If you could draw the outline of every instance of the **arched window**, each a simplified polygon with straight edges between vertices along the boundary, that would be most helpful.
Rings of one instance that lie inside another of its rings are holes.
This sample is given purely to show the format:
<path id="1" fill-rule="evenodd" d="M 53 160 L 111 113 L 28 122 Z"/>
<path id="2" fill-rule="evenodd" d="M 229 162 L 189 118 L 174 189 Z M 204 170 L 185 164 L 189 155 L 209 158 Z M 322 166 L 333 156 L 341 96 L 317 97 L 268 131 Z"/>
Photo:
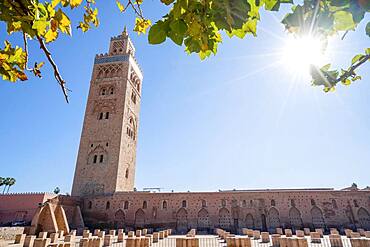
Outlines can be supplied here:
<path id="1" fill-rule="evenodd" d="M 88 203 L 88 209 L 91 209 L 92 207 L 92 202 L 90 200 Z"/>
<path id="2" fill-rule="evenodd" d="M 140 82 L 138 82 L 136 88 L 137 86 L 137 91 L 140 92 Z"/>
<path id="3" fill-rule="evenodd" d="M 124 204 L 124 209 L 128 209 L 129 207 L 129 201 L 125 201 Z"/>
<path id="4" fill-rule="evenodd" d="M 106 89 L 104 88 L 102 89 L 101 90 L 101 95 L 105 95 L 106 93 Z"/>
<path id="5" fill-rule="evenodd" d="M 276 206 L 276 204 L 275 200 L 272 199 L 271 202 L 271 206 Z"/>
<path id="6" fill-rule="evenodd" d="M 109 119 L 109 112 L 106 112 L 105 117 L 105 119 Z"/>
<path id="7" fill-rule="evenodd" d="M 352 201 L 354 202 L 354 206 L 357 207 L 359 207 L 358 202 L 357 200 Z"/>
<path id="8" fill-rule="evenodd" d="M 224 199 L 221 200 L 221 205 L 222 207 L 226 207 L 226 200 Z"/>
<path id="9" fill-rule="evenodd" d="M 100 114 L 99 112 L 98 119 L 101 120 L 103 119 L 103 112 L 101 112 Z"/>
<path id="10" fill-rule="evenodd" d="M 311 205 L 314 206 L 316 205 L 316 203 L 314 199 L 311 199 Z"/>
<path id="11" fill-rule="evenodd" d="M 147 208 L 147 201 L 143 201 L 143 203 L 142 208 L 145 209 Z"/>
<path id="12" fill-rule="evenodd" d="M 295 203 L 294 199 L 291 199 L 290 201 L 291 207 L 295 207 Z"/>
<path id="13" fill-rule="evenodd" d="M 97 163 L 97 155 L 94 155 L 93 158 L 93 162 L 94 164 Z"/>
<path id="14" fill-rule="evenodd" d="M 247 203 L 246 200 L 243 200 L 242 203 L 242 207 L 247 207 Z"/>
<path id="15" fill-rule="evenodd" d="M 134 91 L 132 91 L 131 98 L 132 101 L 135 105 L 136 103 L 136 95 Z"/>
<path id="16" fill-rule="evenodd" d="M 338 207 L 335 199 L 332 199 L 332 205 L 334 209 L 337 209 Z"/>
<path id="17" fill-rule="evenodd" d="M 109 91 L 109 92 L 112 96 L 114 93 L 114 88 L 112 86 Z"/>
<path id="18" fill-rule="evenodd" d="M 163 201 L 162 203 L 162 207 L 163 209 L 167 209 L 167 201 Z"/>
<path id="19" fill-rule="evenodd" d="M 102 163 L 103 163 L 104 159 L 104 155 L 102 153 L 100 156 L 99 162 Z"/>
<path id="20" fill-rule="evenodd" d="M 202 208 L 208 207 L 207 206 L 207 204 L 205 200 L 202 200 L 201 202 Z"/>
<path id="21" fill-rule="evenodd" d="M 252 208 L 253 204 L 253 200 L 250 200 L 250 205 Z"/>
<path id="22" fill-rule="evenodd" d="M 106 210 L 110 209 L 110 203 L 111 202 L 107 201 L 106 206 Z"/>
<path id="23" fill-rule="evenodd" d="M 184 200 L 182 202 L 182 207 L 185 208 L 187 207 L 187 202 L 188 201 Z"/>
<path id="24" fill-rule="evenodd" d="M 126 169 L 125 176 L 125 178 L 128 178 L 129 176 L 129 169 Z"/>

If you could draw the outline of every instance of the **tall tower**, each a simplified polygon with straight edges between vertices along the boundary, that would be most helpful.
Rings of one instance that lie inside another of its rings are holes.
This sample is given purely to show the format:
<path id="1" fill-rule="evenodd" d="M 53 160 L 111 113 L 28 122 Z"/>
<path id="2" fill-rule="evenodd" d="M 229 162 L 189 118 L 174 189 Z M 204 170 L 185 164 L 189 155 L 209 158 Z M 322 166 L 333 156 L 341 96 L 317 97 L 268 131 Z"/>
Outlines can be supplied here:
<path id="1" fill-rule="evenodd" d="M 97 55 L 95 59 L 85 114 L 77 161 L 74 178 L 72 192 L 73 196 L 109 194 L 119 191 L 132 191 L 134 186 L 137 138 L 143 74 L 135 58 L 135 49 L 125 29 L 121 35 L 111 38 L 109 53 Z"/>

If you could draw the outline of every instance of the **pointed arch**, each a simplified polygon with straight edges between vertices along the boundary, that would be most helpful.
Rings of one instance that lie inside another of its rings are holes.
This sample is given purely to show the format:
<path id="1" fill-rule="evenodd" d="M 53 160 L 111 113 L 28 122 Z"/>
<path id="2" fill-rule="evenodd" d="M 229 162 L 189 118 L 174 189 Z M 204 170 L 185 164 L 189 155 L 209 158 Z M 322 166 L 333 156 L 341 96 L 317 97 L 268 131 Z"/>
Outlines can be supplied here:
<path id="1" fill-rule="evenodd" d="M 204 208 L 202 208 L 198 213 L 198 228 L 208 228 L 209 226 L 209 215 L 208 211 Z"/>
<path id="2" fill-rule="evenodd" d="M 121 76 L 123 72 L 122 73 L 122 68 L 121 67 L 117 69 L 116 76 L 120 77 Z"/>
<path id="3" fill-rule="evenodd" d="M 106 69 L 104 72 L 104 78 L 109 78 L 110 71 L 108 70 L 110 69 Z"/>
<path id="4" fill-rule="evenodd" d="M 188 223 L 187 219 L 188 213 L 186 209 L 182 207 L 182 208 L 179 209 L 176 215 L 177 231 L 180 233 L 186 233 L 188 229 Z"/>
<path id="5" fill-rule="evenodd" d="M 144 227 L 145 223 L 145 213 L 142 209 L 138 209 L 135 213 L 135 226 L 138 227 Z"/>
<path id="6" fill-rule="evenodd" d="M 245 226 L 250 229 L 254 229 L 254 218 L 252 214 L 250 213 L 248 213 L 245 218 Z"/>
<path id="7" fill-rule="evenodd" d="M 295 207 L 291 207 L 291 209 L 289 211 L 289 217 L 290 223 L 293 229 L 298 229 L 302 227 L 302 220 L 300 211 Z"/>
<path id="8" fill-rule="evenodd" d="M 88 161 L 87 161 L 89 165 L 106 164 L 107 164 L 108 157 L 108 153 L 105 148 L 100 145 L 99 145 L 93 149 L 93 151 L 92 149 L 88 155 Z M 101 158 L 102 157 L 104 158 Z"/>
<path id="9" fill-rule="evenodd" d="M 274 229 L 279 227 L 281 226 L 280 223 L 279 211 L 274 207 L 271 207 L 268 213 L 269 227 Z"/>
<path id="10" fill-rule="evenodd" d="M 104 73 L 103 69 L 99 69 L 99 71 L 97 75 L 98 80 L 99 79 L 102 78 Z"/>
<path id="11" fill-rule="evenodd" d="M 312 223 L 315 228 L 323 228 L 325 227 L 325 223 L 322 211 L 321 210 L 321 209 L 316 206 L 315 206 L 311 209 Z"/>
<path id="12" fill-rule="evenodd" d="M 219 224 L 220 228 L 225 229 L 225 230 L 230 229 L 231 222 L 230 213 L 228 209 L 224 207 L 219 210 Z"/>
<path id="13" fill-rule="evenodd" d="M 122 209 L 117 210 L 114 216 L 114 224 L 116 228 L 124 228 L 125 226 L 125 214 Z"/>
<path id="14" fill-rule="evenodd" d="M 369 213 L 365 208 L 361 207 L 359 209 L 357 213 L 358 219 L 358 221 L 362 228 L 369 230 L 370 228 L 370 217 Z"/>
<path id="15" fill-rule="evenodd" d="M 111 70 L 109 74 L 109 78 L 112 78 L 116 76 L 116 70 L 113 68 L 111 68 Z"/>

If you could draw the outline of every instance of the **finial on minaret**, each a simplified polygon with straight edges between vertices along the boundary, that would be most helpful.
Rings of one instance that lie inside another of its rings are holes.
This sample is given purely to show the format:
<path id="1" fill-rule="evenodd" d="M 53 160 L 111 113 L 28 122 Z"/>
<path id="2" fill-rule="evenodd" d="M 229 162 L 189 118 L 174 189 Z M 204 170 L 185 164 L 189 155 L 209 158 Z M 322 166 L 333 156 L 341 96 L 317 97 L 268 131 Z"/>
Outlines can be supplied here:
<path id="1" fill-rule="evenodd" d="M 127 26 L 125 24 L 124 29 L 122 33 L 123 35 L 127 35 Z"/>

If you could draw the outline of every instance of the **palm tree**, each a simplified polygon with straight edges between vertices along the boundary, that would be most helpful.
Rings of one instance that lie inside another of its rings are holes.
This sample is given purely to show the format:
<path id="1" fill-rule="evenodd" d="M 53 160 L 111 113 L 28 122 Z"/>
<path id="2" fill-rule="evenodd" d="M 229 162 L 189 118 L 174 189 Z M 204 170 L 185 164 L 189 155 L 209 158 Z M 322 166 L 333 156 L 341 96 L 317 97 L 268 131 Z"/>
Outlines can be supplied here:
<path id="1" fill-rule="evenodd" d="M 16 183 L 16 179 L 14 178 L 10 178 L 8 184 L 7 194 L 8 192 L 9 194 L 9 191 L 10 187 L 14 185 Z"/>
<path id="2" fill-rule="evenodd" d="M 5 178 L 1 177 L 0 178 L 0 187 L 4 185 L 5 185 Z"/>
<path id="3" fill-rule="evenodd" d="M 9 185 L 9 182 L 11 178 L 9 177 L 5 178 L 4 177 L 3 185 L 5 185 L 4 189 L 3 190 L 3 194 L 5 194 L 6 187 Z"/>

